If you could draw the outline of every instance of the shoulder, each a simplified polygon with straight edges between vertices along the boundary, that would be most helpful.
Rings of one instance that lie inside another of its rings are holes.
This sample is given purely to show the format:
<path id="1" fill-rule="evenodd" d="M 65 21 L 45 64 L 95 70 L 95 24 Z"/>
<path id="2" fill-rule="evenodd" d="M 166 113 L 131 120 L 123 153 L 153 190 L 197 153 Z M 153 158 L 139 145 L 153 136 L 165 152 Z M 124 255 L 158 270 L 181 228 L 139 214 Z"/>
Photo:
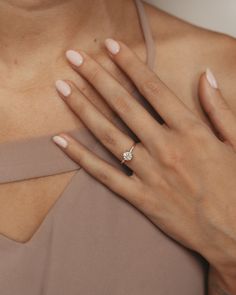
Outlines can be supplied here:
<path id="1" fill-rule="evenodd" d="M 163 11 L 150 4 L 145 2 L 144 5 L 155 42 L 157 54 L 161 60 L 165 60 L 165 64 L 171 68 L 171 64 L 167 64 L 170 57 L 173 65 L 173 69 L 180 67 L 182 71 L 187 73 L 195 78 L 199 77 L 200 73 L 204 71 L 206 67 L 210 67 L 216 75 L 223 92 L 232 102 L 236 108 L 236 38 L 233 37 L 226 34 L 220 33 L 197 26 L 178 18 Z M 157 64 L 156 66 L 157 72 L 162 69 L 162 63 L 157 57 Z M 165 72 L 163 71 L 163 78 L 165 78 Z"/>
<path id="2" fill-rule="evenodd" d="M 210 54 L 212 57 L 224 54 L 228 57 L 226 61 L 228 60 L 230 61 L 236 57 L 236 39 L 232 36 L 225 34 L 217 32 L 194 25 L 186 21 L 161 10 L 151 4 L 144 2 L 145 11 L 147 11 L 148 21 L 150 25 L 156 46 L 170 44 L 181 47 L 181 48 L 186 50 L 192 51 L 194 46 L 194 54 L 198 57 L 203 57 L 203 54 Z M 236 60 L 235 63 L 236 66 Z"/>

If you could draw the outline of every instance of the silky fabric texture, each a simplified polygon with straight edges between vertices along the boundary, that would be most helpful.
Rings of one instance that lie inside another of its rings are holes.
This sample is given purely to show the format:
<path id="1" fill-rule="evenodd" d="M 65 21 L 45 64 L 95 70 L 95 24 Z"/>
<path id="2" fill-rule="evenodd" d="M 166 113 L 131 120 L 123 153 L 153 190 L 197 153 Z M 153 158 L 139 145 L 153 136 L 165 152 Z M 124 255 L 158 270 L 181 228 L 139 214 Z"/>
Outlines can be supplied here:
<path id="1" fill-rule="evenodd" d="M 111 191 L 88 174 L 76 163 L 65 154 L 51 139 L 50 135 L 4 143 L 0 145 L 0 183 L 5 183 L 77 170 L 31 239 L 25 243 L 19 243 L 0 234 L 0 295 L 7 295 L 137 295 L 205 295 L 205 285 L 207 270 L 205 262 L 196 254 L 174 241 L 153 225 L 149 219 L 132 205 Z M 97 154 L 120 169 L 119 161 L 112 156 L 86 128 L 79 130 L 70 130 L 69 133 Z M 144 7 L 141 0 L 135 2 L 147 50 L 147 64 L 152 70 L 155 60 L 155 46 Z M 132 95 L 149 110 L 146 101 L 136 90 Z"/>

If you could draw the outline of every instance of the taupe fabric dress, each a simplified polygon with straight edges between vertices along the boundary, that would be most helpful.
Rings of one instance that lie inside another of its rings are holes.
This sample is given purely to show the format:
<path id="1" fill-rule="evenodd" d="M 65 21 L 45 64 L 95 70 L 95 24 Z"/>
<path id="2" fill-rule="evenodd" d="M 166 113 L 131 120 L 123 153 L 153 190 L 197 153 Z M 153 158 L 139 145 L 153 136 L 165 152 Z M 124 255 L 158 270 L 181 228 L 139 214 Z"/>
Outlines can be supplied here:
<path id="1" fill-rule="evenodd" d="M 27 243 L 19 243 L 0 234 L 0 295 L 132 295 L 203 295 L 206 271 L 204 262 L 196 255 L 169 238 L 150 222 L 144 215 L 123 199 L 119 197 L 86 173 L 80 166 L 69 158 L 51 139 L 51 135 L 12 142 L 0 144 L 0 183 L 10 182 L 78 170 L 49 212 L 32 238 Z M 103 148 L 87 129 L 69 131 L 73 136 L 85 144 L 92 150 L 116 166 L 120 166 L 119 161 Z M 152 68 L 155 56 L 155 48 L 143 5 L 142 0 L 136 0 L 136 5 L 147 48 L 147 65 Z M 134 96 L 146 107 L 144 98 L 135 91 Z"/>

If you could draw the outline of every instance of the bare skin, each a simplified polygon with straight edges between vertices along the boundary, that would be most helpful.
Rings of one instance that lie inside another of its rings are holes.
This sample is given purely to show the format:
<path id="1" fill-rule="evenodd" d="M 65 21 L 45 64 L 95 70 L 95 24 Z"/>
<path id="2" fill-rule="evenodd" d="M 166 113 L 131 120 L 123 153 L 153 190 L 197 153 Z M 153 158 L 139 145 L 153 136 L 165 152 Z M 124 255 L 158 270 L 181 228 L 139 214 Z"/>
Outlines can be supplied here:
<path id="1" fill-rule="evenodd" d="M 117 1 L 117 5 L 105 5 L 107 1 L 100 1 L 100 12 L 91 8 L 92 1 L 86 1 L 87 7 L 83 1 L 70 1 L 62 10 L 62 6 L 55 6 L 54 14 L 46 9 L 36 19 L 39 10 L 32 10 L 28 14 L 23 10 L 19 10 L 8 5 L 4 1 L 0 2 L 0 57 L 0 70 L 2 74 L 0 96 L 7 99 L 1 99 L 1 110 L 0 123 L 2 127 L 0 133 L 0 143 L 26 138 L 36 137 L 46 134 L 80 128 L 81 124 L 79 119 L 72 115 L 55 92 L 54 81 L 60 77 L 75 78 L 75 73 L 69 68 L 64 56 L 65 49 L 80 46 L 95 56 L 115 74 L 115 67 L 109 60 L 101 46 L 102 40 L 116 31 L 118 36 L 125 39 L 135 47 L 139 47 L 140 54 L 145 58 L 145 49 L 135 7 L 133 3 L 126 4 L 127 9 L 122 13 L 122 8 L 125 1 Z M 73 176 L 75 171 L 67 173 L 13 183 L 9 183 L 0 185 L 0 233 L 18 242 L 25 242 L 30 239 L 61 192 Z M 83 16 L 89 9 L 91 17 L 89 23 Z M 68 14 L 68 11 L 77 11 L 71 18 L 61 16 Z M 9 18 L 9 14 L 18 15 L 17 23 Z M 124 24 L 124 19 L 130 29 L 123 32 L 121 28 Z M 96 104 L 105 109 L 104 102 L 96 100 Z M 131 26 L 128 14 L 133 16 Z M 12 1 L 13 3 L 22 5 L 22 2 Z M 116 10 L 116 18 L 111 18 Z M 8 28 L 6 33 L 3 28 Z M 58 18 L 59 10 L 61 14 Z M 7 14 L 7 19 L 3 18 Z M 132 32 L 134 27 L 136 32 Z M 108 28 L 105 32 L 103 28 Z"/>
<path id="2" fill-rule="evenodd" d="M 39 54 L 36 50 L 38 44 L 34 43 L 35 53 L 31 50 L 31 60 L 27 55 L 21 54 L 33 49 L 29 45 L 31 40 L 21 39 L 17 55 L 7 47 L 0 50 L 2 58 L 0 65 L 3 78 L 1 82 L 1 97 L 7 97 L 7 100 L 2 101 L 3 113 L 1 119 L 1 142 L 42 135 L 54 132 L 56 133 L 80 127 L 80 123 L 58 98 L 53 86 L 47 81 L 54 81 L 58 78 L 65 77 L 73 80 L 76 75 L 67 67 L 62 53 L 65 48 L 81 48 L 91 54 L 121 80 L 119 73 L 110 62 L 99 45 L 101 41 L 93 42 L 89 41 L 87 35 L 82 30 L 74 34 L 74 39 L 67 39 L 64 44 L 57 35 L 54 49 L 55 55 L 47 53 L 51 45 L 40 50 L 40 63 L 30 66 L 32 60 Z M 204 120 L 206 120 L 197 98 L 197 85 L 200 73 L 204 71 L 206 67 L 210 67 L 216 75 L 222 90 L 232 110 L 236 112 L 236 103 L 233 99 L 236 91 L 233 83 L 236 70 L 236 41 L 232 38 L 197 28 L 167 15 L 145 3 L 145 6 L 156 41 L 157 55 L 155 70 L 165 83 L 189 106 Z M 27 241 L 33 234 L 64 187 L 70 179 L 73 173 L 63 173 L 65 174 L 1 185 L 0 189 L 0 217 L 0 232 L 11 239 L 21 242 Z M 119 26 L 119 17 L 113 27 L 122 34 L 116 34 L 108 31 L 101 36 L 98 27 L 98 32 L 94 32 L 94 36 L 98 41 L 110 36 L 126 41 L 145 61 L 145 48 L 137 18 L 125 16 L 121 23 L 127 18 L 130 27 L 138 29 L 123 33 Z M 110 112 L 98 99 L 97 104 L 108 112 Z M 134 6 L 128 1 L 131 12 L 135 14 Z M 37 122 L 31 108 L 37 109 Z M 12 56 L 19 56 L 23 60 L 9 58 Z M 48 70 L 47 78 L 41 74 Z M 139 36 L 134 36 L 133 31 L 139 32 Z M 94 23 L 98 24 L 95 14 Z M 22 196 L 24 196 L 25 201 L 22 205 Z M 55 119 L 61 117 L 60 123 Z M 41 90 L 42 84 L 47 86 Z M 39 194 L 36 199 L 35 190 Z M 32 71 L 35 76 L 31 79 Z M 44 99 L 43 104 L 39 97 Z M 91 49 L 95 43 L 95 49 Z M 34 191 L 34 197 L 30 196 Z M 6 66 L 8 70 L 6 76 Z M 56 184 L 53 189 L 52 184 Z"/>
<path id="3" fill-rule="evenodd" d="M 105 44 L 113 56 L 113 61 L 120 66 L 164 120 L 165 124 L 161 125 L 126 91 L 123 85 L 119 83 L 92 58 L 81 49 L 76 63 L 69 50 L 66 55 L 74 70 L 90 81 L 97 91 L 117 114 L 131 129 L 138 137 L 140 141 L 135 147 L 134 158 L 125 164 L 132 169 L 133 174 L 128 176 L 90 151 L 78 141 L 66 133 L 60 133 L 53 139 L 67 154 L 90 174 L 110 189 L 142 211 L 152 222 L 177 241 L 202 255 L 210 264 L 209 282 L 210 294 L 217 294 L 221 290 L 229 294 L 235 294 L 236 258 L 235 254 L 236 250 L 235 204 L 235 190 L 234 186 L 236 169 L 235 146 L 235 135 L 236 117 L 223 97 L 213 73 L 208 69 L 201 77 L 199 83 L 199 100 L 203 109 L 208 115 L 215 132 L 193 112 L 142 62 L 138 59 L 136 54 L 123 43 L 108 39 Z M 78 116 L 105 147 L 120 160 L 123 151 L 133 145 L 133 140 L 113 124 L 88 101 L 87 96 L 89 86 L 79 85 L 75 86 L 73 81 L 59 81 L 55 85 L 61 97 L 74 113 Z M 143 126 L 147 127 L 143 133 Z"/>

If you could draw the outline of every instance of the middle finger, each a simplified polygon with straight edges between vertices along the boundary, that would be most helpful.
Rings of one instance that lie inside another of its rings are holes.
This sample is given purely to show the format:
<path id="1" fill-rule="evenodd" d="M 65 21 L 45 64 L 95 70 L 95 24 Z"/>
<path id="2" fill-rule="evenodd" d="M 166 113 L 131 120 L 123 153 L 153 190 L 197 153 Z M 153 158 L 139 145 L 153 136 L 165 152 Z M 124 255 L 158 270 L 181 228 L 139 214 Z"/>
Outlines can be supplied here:
<path id="1" fill-rule="evenodd" d="M 84 52 L 80 50 L 80 53 L 72 50 L 68 50 L 66 55 L 72 66 L 78 73 L 82 74 L 102 96 L 110 106 L 121 118 L 143 143 L 147 148 L 151 144 L 154 137 L 158 136 L 158 141 L 160 145 L 162 141 L 164 145 L 164 130 L 160 124 L 154 120 L 154 119 L 134 98 L 117 80 L 92 58 Z M 144 127 L 148 125 L 148 129 Z"/>

